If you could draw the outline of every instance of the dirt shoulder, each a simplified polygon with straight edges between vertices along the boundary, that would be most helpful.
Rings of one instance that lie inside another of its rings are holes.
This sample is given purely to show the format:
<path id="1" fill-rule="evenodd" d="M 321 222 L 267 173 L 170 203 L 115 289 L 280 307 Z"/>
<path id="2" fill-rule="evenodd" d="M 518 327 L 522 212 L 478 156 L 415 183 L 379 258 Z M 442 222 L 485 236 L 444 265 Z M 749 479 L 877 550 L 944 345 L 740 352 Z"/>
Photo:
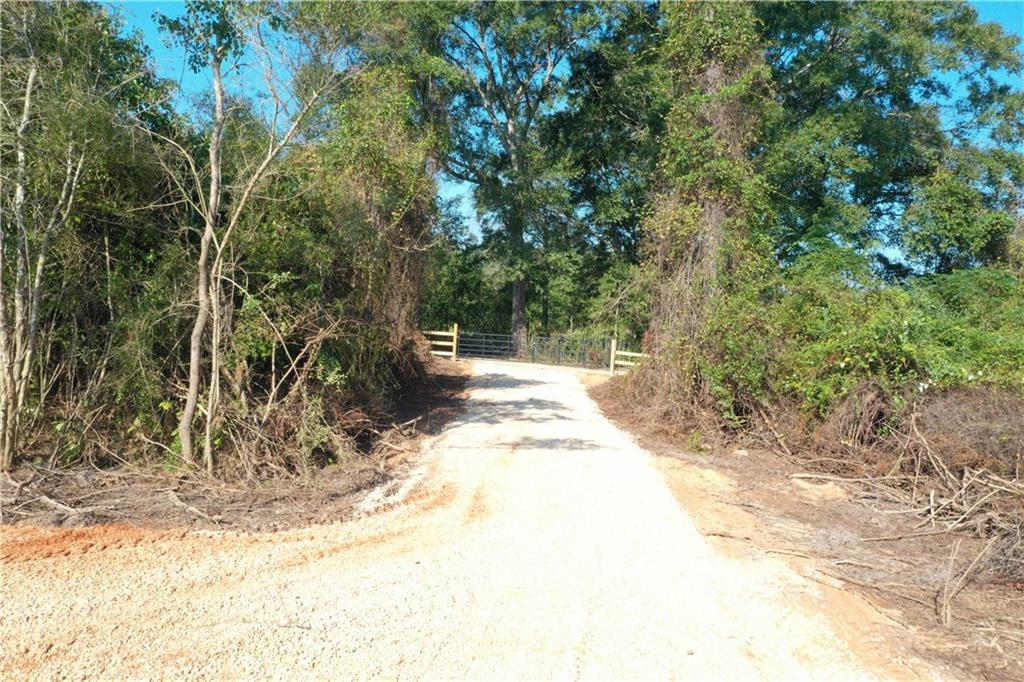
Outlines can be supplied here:
<path id="1" fill-rule="evenodd" d="M 112 532 L 131 535 L 133 527 L 272 531 L 349 520 L 366 492 L 404 474 L 424 438 L 435 434 L 464 409 L 467 367 L 439 358 L 432 358 L 425 380 L 409 387 L 399 398 L 391 424 L 379 424 L 380 434 L 362 454 L 354 454 L 345 461 L 309 471 L 306 475 L 257 481 L 226 481 L 199 474 L 170 471 L 158 464 L 101 469 L 85 464 L 59 469 L 25 465 L 0 480 L 0 522 L 4 525 L 82 528 L 113 524 L 114 531 L 102 530 L 98 542 Z M 70 534 L 86 542 L 91 537 L 89 529 Z"/>
<path id="2" fill-rule="evenodd" d="M 953 667 L 970 679 L 1024 680 L 1024 586 L 984 572 L 973 576 L 957 591 L 958 580 L 985 546 L 986 540 L 963 533 L 940 532 L 907 508 L 886 496 L 885 491 L 857 482 L 814 473 L 769 452 L 744 447 L 722 448 L 702 445 L 699 438 L 640 420 L 624 403 L 614 382 L 593 383 L 588 392 L 611 421 L 634 435 L 643 447 L 657 456 L 656 465 L 679 502 L 718 550 L 737 557 L 773 555 L 785 560 L 796 571 L 821 585 L 834 627 L 869 652 L 873 648 L 885 656 L 885 642 L 876 641 L 863 624 L 879 614 L 908 634 L 914 653 L 924 659 Z M 943 606 L 949 611 L 950 626 L 940 625 Z"/>

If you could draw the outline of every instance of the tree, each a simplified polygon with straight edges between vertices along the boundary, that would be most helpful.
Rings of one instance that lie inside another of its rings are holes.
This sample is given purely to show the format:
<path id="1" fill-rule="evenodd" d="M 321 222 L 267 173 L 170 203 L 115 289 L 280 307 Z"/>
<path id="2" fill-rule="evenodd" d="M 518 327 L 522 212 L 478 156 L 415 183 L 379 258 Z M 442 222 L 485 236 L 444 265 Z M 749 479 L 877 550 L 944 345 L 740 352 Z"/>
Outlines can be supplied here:
<path id="1" fill-rule="evenodd" d="M 651 336 L 653 358 L 630 382 L 634 397 L 681 409 L 683 419 L 734 427 L 762 418 L 770 400 L 789 401 L 820 417 L 863 381 L 874 381 L 895 393 L 914 379 L 947 386 L 985 374 L 990 381 L 1019 386 L 1020 343 L 1007 341 L 1018 283 L 1001 268 L 1011 258 L 1021 203 L 1021 95 L 1009 75 L 1021 72 L 1019 41 L 991 25 L 978 24 L 976 11 L 964 3 L 708 3 L 666 4 L 663 56 L 672 81 L 672 108 L 653 185 L 659 192 L 644 227 L 655 279 Z M 998 318 L 981 330 L 962 312 L 929 303 L 929 291 L 955 290 L 959 299 L 991 299 Z"/>
<path id="2" fill-rule="evenodd" d="M 714 331 L 713 321 L 737 292 L 756 285 L 767 262 L 762 244 L 771 219 L 764 202 L 768 191 L 752 159 L 770 102 L 767 86 L 768 74 L 762 60 L 751 3 L 690 2 L 665 5 L 666 34 L 662 54 L 670 80 L 671 106 L 654 185 L 660 190 L 645 226 L 649 242 L 649 265 L 655 273 L 649 348 L 654 358 L 639 371 L 633 390 L 640 390 L 663 404 L 701 411 L 713 407 L 720 398 L 712 375 L 727 350 L 727 339 Z"/>
<path id="3" fill-rule="evenodd" d="M 1015 227 L 1015 220 L 1010 212 L 993 205 L 991 197 L 976 187 L 974 183 L 945 169 L 939 169 L 935 174 L 925 179 L 903 216 L 900 239 L 908 260 L 919 262 L 927 271 L 945 273 L 997 260 L 1005 253 L 1004 243 Z"/>
<path id="4" fill-rule="evenodd" d="M 208 324 L 212 321 L 203 453 L 206 469 L 213 470 L 212 436 L 220 394 L 220 364 L 222 285 L 232 238 L 255 191 L 326 94 L 337 89 L 358 71 L 345 44 L 335 35 L 313 35 L 297 44 L 312 51 L 301 64 L 292 63 L 292 44 L 285 41 L 275 46 L 282 49 L 273 54 L 266 35 L 282 28 L 290 17 L 267 5 L 247 5 L 219 0 L 188 0 L 183 18 L 160 17 L 161 26 L 184 48 L 189 66 L 196 72 L 209 68 L 213 86 L 213 107 L 208 146 L 207 187 L 197 198 L 187 197 L 204 221 L 197 260 L 196 314 L 190 338 L 189 371 L 185 402 L 178 429 L 183 460 L 194 461 L 192 426 L 199 400 L 204 362 L 203 343 Z M 264 82 L 270 96 L 268 121 L 263 122 L 265 153 L 238 169 L 234 185 L 229 189 L 228 209 L 223 212 L 222 203 L 226 188 L 222 185 L 224 138 L 228 116 L 224 80 L 225 71 L 235 69 L 247 46 L 255 48 L 261 58 Z M 195 188 L 201 187 L 200 166 L 181 145 L 165 137 L 165 141 L 185 155 Z M 301 79 L 296 70 L 282 78 L 282 68 L 304 66 Z M 298 22 L 292 25 L 317 31 L 307 23 Z"/>
<path id="5" fill-rule="evenodd" d="M 19 440 L 19 431 L 38 354 L 41 330 L 54 303 L 48 289 L 59 279 L 53 276 L 52 246 L 82 221 L 82 186 L 99 187 L 125 147 L 126 137 L 118 124 L 131 114 L 144 115 L 154 124 L 163 112 L 154 102 L 162 89 L 144 63 L 145 51 L 132 39 L 119 38 L 116 24 L 97 6 L 84 3 L 43 3 L 7 2 L 0 13 L 0 28 L 3 52 L 3 228 L 0 238 L 0 469 L 9 467 Z M 38 402 L 44 401 L 47 385 L 40 385 Z M 54 350 L 46 343 L 43 356 L 51 359 Z M 99 203 L 86 197 L 87 206 Z"/>
<path id="6" fill-rule="evenodd" d="M 1024 169 L 1020 145 L 1024 137 L 1024 94 L 1011 84 L 1024 65 L 1017 37 L 1003 32 L 996 24 L 979 24 L 976 10 L 964 2 L 880 3 L 758 3 L 755 8 L 777 99 L 782 107 L 773 119 L 758 152 L 759 164 L 776 191 L 772 197 L 779 219 L 774 238 L 778 258 L 787 265 L 808 252 L 840 244 L 871 253 L 880 272 L 894 277 L 911 273 L 899 251 L 905 246 L 904 231 L 914 245 L 916 265 L 944 267 L 942 253 L 922 254 L 923 241 L 912 236 L 922 234 L 924 214 L 939 217 L 934 211 L 917 210 L 911 219 L 902 219 L 911 205 L 929 194 L 927 188 L 941 182 L 948 190 L 955 180 L 968 194 L 981 193 L 986 207 L 1005 212 L 1021 205 Z M 1001 250 L 993 247 L 983 252 L 995 257 Z"/>
<path id="7" fill-rule="evenodd" d="M 451 151 L 446 168 L 452 176 L 475 185 L 478 204 L 493 213 L 501 227 L 504 248 L 512 281 L 512 332 L 522 348 L 527 334 L 526 303 L 528 261 L 526 255 L 528 232 L 537 222 L 536 180 L 545 169 L 538 164 L 537 129 L 541 118 L 552 113 L 565 80 L 564 61 L 596 36 L 607 9 L 588 3 L 522 3 L 476 3 L 452 15 L 440 11 L 435 18 L 440 37 L 435 47 L 448 65 L 449 124 Z"/>
<path id="8" fill-rule="evenodd" d="M 666 116 L 671 104 L 662 50 L 665 34 L 660 7 L 656 4 L 628 4 L 607 34 L 570 58 L 571 72 L 565 83 L 566 106 L 545 120 L 541 138 L 550 164 L 563 163 L 568 169 L 568 186 L 572 208 L 599 247 L 614 258 L 634 263 L 640 260 L 641 226 L 652 190 Z"/>

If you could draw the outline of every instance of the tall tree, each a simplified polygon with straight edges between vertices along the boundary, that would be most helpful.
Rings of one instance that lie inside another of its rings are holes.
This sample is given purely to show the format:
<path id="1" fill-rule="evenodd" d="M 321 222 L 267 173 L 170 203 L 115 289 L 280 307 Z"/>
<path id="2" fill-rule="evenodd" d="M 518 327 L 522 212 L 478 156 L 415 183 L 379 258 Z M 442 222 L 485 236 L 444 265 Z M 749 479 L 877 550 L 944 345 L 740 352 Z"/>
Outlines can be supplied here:
<path id="1" fill-rule="evenodd" d="M 452 176 L 475 185 L 478 204 L 493 214 L 501 228 L 507 263 L 512 279 L 512 330 L 519 344 L 524 344 L 527 332 L 526 303 L 528 261 L 526 257 L 528 232 L 538 218 L 534 182 L 544 169 L 538 162 L 537 130 L 540 120 L 553 111 L 560 99 L 567 73 L 566 60 L 595 37 L 606 19 L 607 8 L 590 3 L 517 2 L 513 3 L 474 3 L 454 14 L 442 12 L 437 18 L 440 36 L 435 47 L 448 64 L 450 152 L 447 168 Z"/>
<path id="2" fill-rule="evenodd" d="M 658 169 L 659 196 L 645 226 L 650 240 L 652 265 L 660 276 L 654 296 L 651 337 L 654 360 L 642 369 L 641 379 L 648 392 L 666 398 L 683 398 L 682 403 L 704 407 L 716 400 L 706 374 L 720 354 L 722 339 L 709 333 L 711 317 L 733 291 L 743 287 L 763 264 L 762 236 L 769 221 L 764 207 L 765 187 L 751 159 L 768 106 L 767 89 L 768 74 L 762 60 L 751 3 L 688 2 L 665 5 L 667 29 L 663 54 L 671 82 L 672 105 Z"/>
<path id="3" fill-rule="evenodd" d="M 617 22 L 601 40 L 578 52 L 570 61 L 571 73 L 565 84 L 566 106 L 545 120 L 542 141 L 552 163 L 561 161 L 568 169 L 572 207 L 588 227 L 598 247 L 629 262 L 638 261 L 641 236 L 640 223 L 646 211 L 659 155 L 659 145 L 665 129 L 665 118 L 671 103 L 662 52 L 665 31 L 661 8 L 655 3 L 626 4 Z"/>
<path id="4" fill-rule="evenodd" d="M 1003 32 L 998 25 L 979 23 L 976 9 L 964 2 L 887 3 L 786 2 L 756 4 L 755 10 L 781 111 L 759 151 L 761 167 L 777 190 L 774 203 L 780 218 L 775 237 L 777 254 L 784 263 L 815 250 L 840 244 L 872 255 L 881 271 L 891 275 L 907 274 L 909 264 L 924 272 L 986 262 L 1004 253 L 1012 223 L 989 211 L 1006 214 L 1021 205 L 1024 182 L 1024 94 L 1013 84 L 1024 68 L 1018 37 Z M 971 238 L 957 239 L 949 231 L 975 222 L 952 217 L 940 203 L 952 193 L 987 215 L 971 226 Z"/>
<path id="5" fill-rule="evenodd" d="M 40 335 L 55 301 L 50 287 L 61 278 L 54 277 L 53 247 L 82 220 L 83 186 L 98 194 L 117 164 L 115 160 L 130 144 L 119 125 L 130 115 L 145 116 L 151 125 L 162 110 L 150 100 L 162 92 L 145 62 L 146 53 L 136 41 L 118 36 L 118 25 L 98 6 L 86 3 L 49 3 L 9 2 L 0 9 L 0 41 L 2 45 L 2 192 L 2 229 L 0 233 L 0 469 L 10 466 L 17 445 L 33 370 L 40 354 L 50 358 L 52 349 L 45 345 L 39 354 Z M 104 202 L 88 195 L 84 201 L 94 207 Z M 38 403 L 44 402 L 46 384 L 39 386 Z M 116 202 L 111 193 L 105 203 Z"/>

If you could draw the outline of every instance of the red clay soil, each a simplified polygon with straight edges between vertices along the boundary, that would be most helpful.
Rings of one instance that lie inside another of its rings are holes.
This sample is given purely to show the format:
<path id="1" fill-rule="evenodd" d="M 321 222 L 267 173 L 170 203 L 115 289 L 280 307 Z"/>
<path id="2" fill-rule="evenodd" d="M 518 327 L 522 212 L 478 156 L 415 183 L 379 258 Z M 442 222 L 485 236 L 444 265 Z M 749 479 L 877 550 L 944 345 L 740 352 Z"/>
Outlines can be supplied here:
<path id="1" fill-rule="evenodd" d="M 63 529 L 56 532 L 48 529 L 27 528 L 21 532 L 7 535 L 0 551 L 0 561 L 12 563 L 55 557 L 67 557 L 112 549 L 119 549 L 154 543 L 167 534 L 149 529 L 144 529 L 124 524 L 109 525 Z M 179 531 L 179 537 L 185 534 Z"/>

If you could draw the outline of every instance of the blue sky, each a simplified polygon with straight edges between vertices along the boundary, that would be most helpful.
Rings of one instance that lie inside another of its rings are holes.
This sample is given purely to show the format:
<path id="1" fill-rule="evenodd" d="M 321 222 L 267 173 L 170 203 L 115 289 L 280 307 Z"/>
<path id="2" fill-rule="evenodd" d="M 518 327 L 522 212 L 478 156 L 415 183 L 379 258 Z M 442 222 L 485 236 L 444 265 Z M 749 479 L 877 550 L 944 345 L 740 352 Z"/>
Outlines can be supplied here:
<path id="1" fill-rule="evenodd" d="M 109 7 L 116 8 L 125 19 L 126 29 L 130 31 L 139 30 L 150 51 L 159 76 L 179 82 L 182 95 L 177 105 L 184 107 L 192 94 L 208 89 L 210 85 L 207 74 L 194 74 L 185 66 L 183 50 L 179 47 L 167 45 L 152 16 L 158 11 L 165 15 L 173 17 L 181 14 L 183 6 L 181 2 L 167 1 L 129 1 L 125 2 L 106 2 Z M 981 21 L 998 23 L 1006 32 L 1015 34 L 1024 38 L 1024 3 L 1020 0 L 999 0 L 995 1 L 970 2 L 978 12 Z M 438 192 L 442 199 L 459 199 L 460 211 L 467 222 L 476 230 L 478 226 L 470 195 L 471 189 L 468 184 L 442 179 Z"/>
<path id="2" fill-rule="evenodd" d="M 999 1 L 977 2 L 970 3 L 977 9 L 980 19 L 985 22 L 994 22 L 1000 24 L 1005 31 L 1019 35 L 1024 37 L 1024 3 L 1019 0 L 1001 0 Z"/>

